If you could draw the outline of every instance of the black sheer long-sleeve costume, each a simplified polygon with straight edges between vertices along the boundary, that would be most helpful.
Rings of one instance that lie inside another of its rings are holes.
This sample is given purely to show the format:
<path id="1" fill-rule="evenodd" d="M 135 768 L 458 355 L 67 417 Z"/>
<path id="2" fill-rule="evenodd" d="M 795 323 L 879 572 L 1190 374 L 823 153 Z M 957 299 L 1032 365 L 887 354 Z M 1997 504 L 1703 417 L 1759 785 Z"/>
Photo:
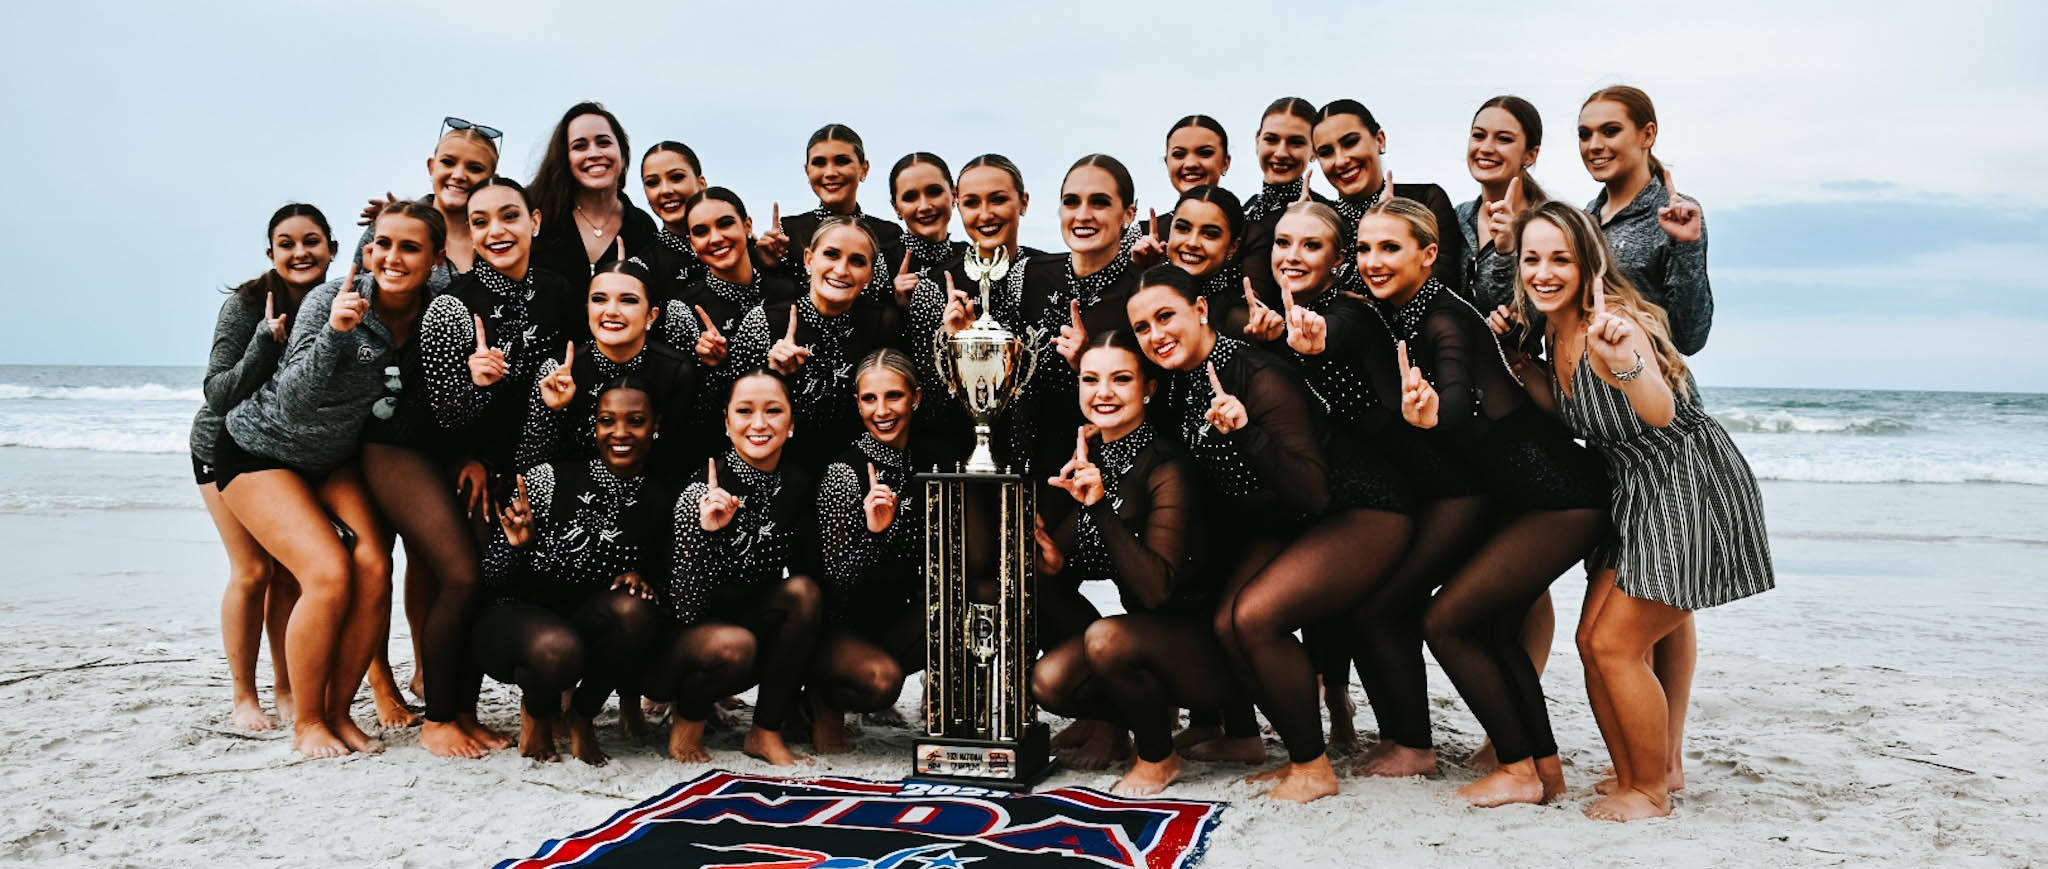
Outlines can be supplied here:
<path id="1" fill-rule="evenodd" d="M 606 382 L 626 374 L 636 374 L 647 381 L 653 406 L 669 436 L 656 440 L 648 471 L 664 486 L 676 490 L 703 456 L 699 439 L 689 437 L 693 423 L 704 424 L 691 416 L 702 386 L 700 370 L 695 357 L 650 337 L 637 354 L 622 363 L 611 360 L 592 340 L 579 343 L 570 370 L 577 388 L 567 407 L 559 411 L 549 408 L 542 399 L 541 382 L 560 366 L 561 348 L 557 349 L 537 367 L 535 378 L 524 384 L 528 409 L 516 452 L 518 462 L 527 466 L 561 459 L 593 457 L 597 392 Z"/>
<path id="2" fill-rule="evenodd" d="M 953 286 L 973 299 L 973 312 L 980 314 L 979 284 L 969 279 L 962 263 L 956 261 L 944 272 L 926 277 L 913 293 L 903 345 L 915 365 L 926 395 L 914 419 L 924 450 L 919 461 L 947 469 L 966 460 L 974 445 L 972 421 L 957 399 L 949 394 L 932 353 L 936 335 L 943 329 L 946 301 L 946 275 L 951 275 Z M 1020 249 L 1003 278 L 992 283 L 989 294 L 990 315 L 1022 339 L 1030 340 L 1035 329 L 1039 355 L 1038 371 L 1063 363 L 1051 346 L 1058 333 L 1058 322 L 1053 320 L 1055 281 L 1044 278 L 1027 280 L 1027 272 L 1042 272 L 1054 266 L 1032 264 L 1064 258 Z M 1033 461 L 1040 423 L 1033 411 L 1046 404 L 1042 398 L 1046 383 L 1035 373 L 992 426 L 992 446 L 997 462 L 1020 466 Z M 1061 301 L 1059 319 L 1067 317 Z M 1054 323 L 1049 332 L 1043 324 Z"/>
<path id="3" fill-rule="evenodd" d="M 759 368 L 769 368 L 770 349 L 787 335 L 791 315 L 797 318 L 796 344 L 810 348 L 811 356 L 787 379 L 793 405 L 795 426 L 789 445 L 788 458 L 815 475 L 835 453 L 862 432 L 854 396 L 854 368 L 870 351 L 886 345 L 886 329 L 880 307 L 857 303 L 840 315 L 825 317 L 808 292 L 785 304 L 764 303 L 747 312 L 730 341 L 730 357 L 723 369 L 721 394 L 737 374 Z"/>
<path id="4" fill-rule="evenodd" d="M 702 380 L 695 402 L 686 414 L 676 420 L 669 436 L 686 439 L 692 453 L 699 456 L 717 454 L 729 444 L 721 426 L 727 389 L 738 370 L 731 354 L 742 318 L 758 305 L 788 305 L 802 292 L 796 281 L 778 265 L 768 264 L 750 251 L 756 259 L 752 266 L 750 283 L 742 284 L 728 281 L 700 265 L 686 281 L 666 283 L 659 301 L 661 312 L 651 333 L 675 349 L 692 356 L 704 326 L 695 309 L 702 307 L 720 334 L 727 339 L 728 357 L 718 366 L 706 367 L 699 361 Z"/>
<path id="5" fill-rule="evenodd" d="M 734 517 L 719 531 L 703 531 L 698 510 L 709 483 L 701 470 L 674 504 L 672 557 L 664 599 L 678 633 L 642 686 L 647 696 L 677 702 L 679 713 L 689 720 L 704 721 L 714 701 L 758 682 L 760 688 L 753 726 L 769 730 L 780 730 L 799 687 L 817 637 L 823 608 L 812 482 L 804 470 L 785 461 L 774 472 L 755 469 L 730 449 L 718 461 L 718 485 L 742 502 Z"/>
<path id="6" fill-rule="evenodd" d="M 912 451 L 886 445 L 864 432 L 825 468 L 818 486 L 816 505 L 821 562 L 825 583 L 827 627 L 818 647 L 810 683 L 836 711 L 874 712 L 895 703 L 906 675 L 924 667 L 924 487 L 913 479 Z M 899 499 L 892 523 L 880 533 L 868 531 L 863 505 L 873 481 L 868 476 L 869 465 Z"/>
<path id="7" fill-rule="evenodd" d="M 1293 631 L 1351 608 L 1403 551 L 1409 531 L 1404 488 L 1375 465 L 1345 455 L 1341 443 L 1334 454 L 1321 402 L 1291 365 L 1242 341 L 1219 336 L 1205 364 L 1171 375 L 1164 408 L 1188 444 L 1203 482 L 1202 502 L 1211 505 L 1221 556 L 1216 566 L 1225 578 L 1213 625 L 1239 677 L 1283 737 L 1293 762 L 1308 762 L 1324 753 L 1314 667 Z M 1248 424 L 1228 434 L 1219 434 L 1205 419 L 1213 397 L 1206 369 L 1212 363 L 1225 390 L 1245 405 Z"/>
<path id="8" fill-rule="evenodd" d="M 1463 234 L 1446 231 L 1457 225 L 1457 210 L 1447 193 L 1438 185 L 1431 183 L 1412 184 L 1398 183 L 1392 186 L 1396 196 L 1420 202 L 1433 213 L 1438 227 L 1446 230 L 1439 233 L 1437 258 L 1432 269 L 1432 277 L 1458 293 L 1465 293 L 1465 265 L 1466 253 Z M 1386 189 L 1384 185 L 1378 193 L 1327 201 L 1343 219 L 1340 223 L 1340 248 L 1344 253 L 1338 271 L 1337 286 L 1358 286 L 1361 282 L 1356 269 L 1356 230 L 1359 219 L 1380 200 Z"/>
<path id="9" fill-rule="evenodd" d="M 857 306 L 872 320 L 885 342 L 894 345 L 901 337 L 907 317 L 906 306 L 897 302 L 893 286 L 893 279 L 904 255 L 906 233 L 896 222 L 862 213 L 857 208 L 852 214 L 877 243 L 875 266 L 868 285 L 862 290 Z M 781 263 L 782 269 L 795 278 L 799 286 L 808 285 L 809 274 L 802 260 L 819 224 L 835 214 L 822 206 L 809 212 L 783 218 L 782 228 L 789 241 Z"/>
<path id="10" fill-rule="evenodd" d="M 1387 586 L 1372 602 L 1391 624 L 1413 624 L 1417 613 L 1431 649 L 1493 741 L 1503 763 L 1556 753 L 1539 680 L 1518 639 L 1524 613 L 1558 576 L 1585 557 L 1604 531 L 1609 486 L 1601 459 L 1573 441 L 1562 424 L 1536 407 L 1517 381 L 1483 317 L 1471 304 L 1432 278 L 1406 303 L 1387 312 L 1397 337 L 1408 342 L 1410 359 L 1438 393 L 1438 442 L 1473 470 L 1502 521 L 1479 549 L 1469 554 L 1432 599 L 1429 588 L 1440 574 L 1420 570 L 1402 575 L 1404 587 Z M 1415 701 L 1421 674 L 1408 650 L 1389 647 L 1385 654 L 1373 654 L 1382 689 L 1402 698 L 1392 738 L 1415 747 L 1428 746 L 1426 708 Z"/>
<path id="11" fill-rule="evenodd" d="M 531 538 L 524 547 L 511 548 L 500 529 L 490 544 L 492 571 L 483 580 L 487 606 L 477 620 L 471 651 L 480 669 L 499 681 L 521 686 L 529 713 L 547 719 L 560 709 L 562 692 L 575 688 L 571 704 L 585 718 L 596 716 L 615 687 L 632 686 L 660 631 L 659 605 L 612 586 L 626 574 L 635 574 L 651 589 L 663 588 L 668 556 L 666 545 L 671 498 L 644 473 L 621 477 L 599 459 L 570 459 L 531 468 L 524 475 L 532 519 Z"/>

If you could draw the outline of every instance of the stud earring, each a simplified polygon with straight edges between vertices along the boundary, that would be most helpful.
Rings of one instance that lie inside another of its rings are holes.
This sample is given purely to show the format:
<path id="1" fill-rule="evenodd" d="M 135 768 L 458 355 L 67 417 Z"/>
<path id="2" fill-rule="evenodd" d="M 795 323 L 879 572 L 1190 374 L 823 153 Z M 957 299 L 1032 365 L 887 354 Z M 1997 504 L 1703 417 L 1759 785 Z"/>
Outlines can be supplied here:
<path id="1" fill-rule="evenodd" d="M 1209 321 L 1205 314 L 1205 316 L 1201 317 L 1199 322 L 1203 325 L 1207 325 Z"/>

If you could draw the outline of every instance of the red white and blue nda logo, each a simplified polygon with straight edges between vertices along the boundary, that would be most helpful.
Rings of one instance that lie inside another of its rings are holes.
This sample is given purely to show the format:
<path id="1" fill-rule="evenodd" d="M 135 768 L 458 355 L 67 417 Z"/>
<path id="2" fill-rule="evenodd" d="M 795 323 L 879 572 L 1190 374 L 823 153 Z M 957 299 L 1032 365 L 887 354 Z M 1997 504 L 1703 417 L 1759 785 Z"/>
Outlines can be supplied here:
<path id="1" fill-rule="evenodd" d="M 788 780 L 713 771 L 619 813 L 593 829 L 545 843 L 532 857 L 501 862 L 500 869 L 574 866 L 607 869 L 692 866 L 740 869 L 987 869 L 1012 866 L 1141 869 L 1184 869 L 1195 864 L 1223 806 L 1199 801 L 1123 799 L 1084 788 L 1061 788 L 1034 794 L 1014 794 L 954 785 L 873 782 L 847 778 Z"/>

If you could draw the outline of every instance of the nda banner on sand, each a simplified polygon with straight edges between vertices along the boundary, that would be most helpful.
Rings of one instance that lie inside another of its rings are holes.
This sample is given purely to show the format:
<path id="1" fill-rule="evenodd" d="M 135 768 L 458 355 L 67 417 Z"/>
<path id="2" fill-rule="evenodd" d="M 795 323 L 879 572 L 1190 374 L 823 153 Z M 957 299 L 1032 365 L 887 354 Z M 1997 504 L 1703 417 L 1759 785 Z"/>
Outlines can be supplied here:
<path id="1" fill-rule="evenodd" d="M 960 786 L 837 778 L 789 780 L 714 771 L 619 813 L 597 827 L 543 844 L 532 857 L 501 862 L 498 869 L 538 867 L 717 867 L 725 869 L 947 869 L 1011 867 L 1127 867 L 1131 869 L 1182 869 L 1195 864 L 1223 806 L 1199 801 L 1123 799 L 1084 788 L 1062 788 L 1034 794 L 1013 794 Z"/>

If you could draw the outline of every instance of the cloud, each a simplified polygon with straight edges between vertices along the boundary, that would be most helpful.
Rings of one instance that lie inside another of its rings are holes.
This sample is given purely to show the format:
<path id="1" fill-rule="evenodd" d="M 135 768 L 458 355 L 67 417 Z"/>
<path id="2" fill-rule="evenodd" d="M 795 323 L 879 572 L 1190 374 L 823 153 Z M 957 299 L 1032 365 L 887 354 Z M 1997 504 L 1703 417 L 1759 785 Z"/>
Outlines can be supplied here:
<path id="1" fill-rule="evenodd" d="M 1898 189 L 1898 185 L 1890 180 L 1867 179 L 1846 179 L 1819 182 L 1818 187 L 1824 191 L 1851 193 L 1871 193 L 1892 191 Z"/>

